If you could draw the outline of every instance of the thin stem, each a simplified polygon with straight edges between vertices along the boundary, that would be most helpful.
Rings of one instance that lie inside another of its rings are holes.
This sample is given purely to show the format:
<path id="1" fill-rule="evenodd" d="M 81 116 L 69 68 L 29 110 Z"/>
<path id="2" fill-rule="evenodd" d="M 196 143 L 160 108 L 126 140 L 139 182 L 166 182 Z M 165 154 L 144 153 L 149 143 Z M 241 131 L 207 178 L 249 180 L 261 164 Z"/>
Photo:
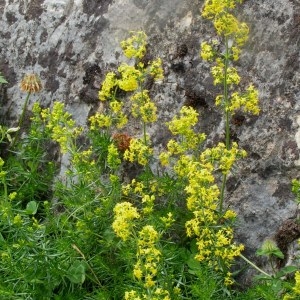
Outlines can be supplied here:
<path id="1" fill-rule="evenodd" d="M 98 285 L 101 287 L 102 285 L 95 273 L 91 266 L 88 262 L 85 256 L 78 247 L 74 244 L 72 244 L 72 248 L 78 252 L 86 263 L 88 267 L 92 273 Z"/>
<path id="2" fill-rule="evenodd" d="M 229 99 L 228 98 L 228 88 L 227 79 L 228 73 L 227 73 L 229 61 L 229 52 L 228 39 L 229 38 L 225 37 L 225 46 L 224 69 L 223 90 L 223 95 L 224 97 L 223 101 L 225 114 L 225 141 L 226 149 L 229 150 L 230 146 L 230 129 L 229 124 L 230 118 L 229 113 L 227 108 Z M 223 174 L 222 184 L 221 188 L 221 192 L 219 208 L 219 214 L 222 215 L 224 199 L 225 195 L 225 190 L 227 179 L 227 174 Z"/>
<path id="3" fill-rule="evenodd" d="M 225 190 L 227 179 L 227 174 L 223 174 L 223 176 L 221 188 L 221 194 L 220 198 L 219 211 L 221 217 L 223 209 L 223 205 L 225 194 Z"/>
<path id="4" fill-rule="evenodd" d="M 31 93 L 32 92 L 28 92 L 25 100 L 21 115 L 19 121 L 18 126 L 20 129 L 23 122 L 26 110 L 28 103 Z M 15 144 L 18 139 L 19 135 L 19 130 L 16 134 L 14 139 L 11 145 L 11 148 L 13 148 Z"/>
<path id="5" fill-rule="evenodd" d="M 143 122 L 143 131 L 144 143 L 146 147 L 147 145 L 147 139 L 146 128 L 146 124 L 147 123 Z"/>
<path id="6" fill-rule="evenodd" d="M 25 114 L 25 113 L 27 106 L 31 93 L 29 92 L 28 92 L 26 97 L 22 112 L 22 113 L 19 120 L 19 124 L 18 124 L 21 129 L 21 125 L 22 125 Z"/>
<path id="7" fill-rule="evenodd" d="M 240 253 L 240 257 L 255 269 L 264 275 L 271 278 L 272 276 L 265 272 L 257 266 L 252 262 L 246 258 L 246 257 L 241 254 Z"/>
<path id="8" fill-rule="evenodd" d="M 225 119 L 225 137 L 226 149 L 229 150 L 230 144 L 230 137 L 229 118 L 228 103 L 229 102 L 228 95 L 228 85 L 227 80 L 228 74 L 229 54 L 228 38 L 226 36 L 225 39 L 225 46 L 226 48 L 225 52 L 224 71 L 223 90 L 224 99 Z"/>
<path id="9" fill-rule="evenodd" d="M 5 177 L 2 181 L 2 182 L 4 189 L 4 197 L 6 203 L 8 200 L 8 191 L 7 186 L 6 179 Z M 4 176 L 6 176 L 5 174 Z"/>

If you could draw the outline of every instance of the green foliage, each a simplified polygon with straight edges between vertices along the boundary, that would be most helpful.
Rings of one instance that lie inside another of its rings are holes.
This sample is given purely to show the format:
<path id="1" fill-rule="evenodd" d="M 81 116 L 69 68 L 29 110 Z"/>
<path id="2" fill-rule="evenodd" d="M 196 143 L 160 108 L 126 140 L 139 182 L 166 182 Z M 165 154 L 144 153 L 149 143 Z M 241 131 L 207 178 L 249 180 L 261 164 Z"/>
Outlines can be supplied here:
<path id="1" fill-rule="evenodd" d="M 292 181 L 292 192 L 295 194 L 296 198 L 296 202 L 299 203 L 300 203 L 300 180 L 294 179 Z"/>
<path id="2" fill-rule="evenodd" d="M 8 83 L 5 79 L 1 73 L 0 74 L 0 84 L 3 84 Z"/>

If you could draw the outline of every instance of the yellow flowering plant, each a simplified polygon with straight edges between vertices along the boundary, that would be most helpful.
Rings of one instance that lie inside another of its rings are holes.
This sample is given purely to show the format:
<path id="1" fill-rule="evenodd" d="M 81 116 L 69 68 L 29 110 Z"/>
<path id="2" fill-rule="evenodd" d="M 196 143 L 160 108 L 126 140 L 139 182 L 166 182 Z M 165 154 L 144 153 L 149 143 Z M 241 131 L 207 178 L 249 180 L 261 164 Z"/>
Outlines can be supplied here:
<path id="1" fill-rule="evenodd" d="M 222 107 L 225 112 L 226 149 L 230 147 L 229 127 L 230 119 L 236 111 L 242 110 L 242 111 L 256 115 L 259 113 L 258 98 L 258 92 L 251 83 L 244 93 L 235 92 L 233 87 L 240 83 L 240 77 L 237 70 L 231 62 L 238 61 L 242 46 L 247 42 L 249 30 L 247 24 L 239 21 L 233 14 L 234 9 L 238 3 L 242 3 L 242 0 L 221 1 L 219 0 L 206 0 L 202 12 L 202 16 L 212 21 L 216 30 L 217 34 L 224 44 L 224 48 L 218 51 L 215 42 L 210 43 L 203 41 L 201 44 L 201 50 L 200 54 L 203 59 L 215 63 L 211 70 L 215 85 L 221 85 L 223 88 L 223 93 L 216 96 L 216 105 Z"/>
<path id="2" fill-rule="evenodd" d="M 48 108 L 43 108 L 36 102 L 33 106 L 28 135 L 16 141 L 16 148 L 8 159 L 0 158 L 0 276 L 0 296 L 6 299 L 121 299 L 129 300 L 230 299 L 240 300 L 259 299 L 297 299 L 299 295 L 299 272 L 295 272 L 293 282 L 282 281 L 282 277 L 297 270 L 290 267 L 271 276 L 242 256 L 244 246 L 235 240 L 234 227 L 237 213 L 225 205 L 225 192 L 226 180 L 238 159 L 245 157 L 247 153 L 230 139 L 229 122 L 237 111 L 259 114 L 258 93 L 251 83 L 243 92 L 238 86 L 241 81 L 238 71 L 234 66 L 247 39 L 248 27 L 232 14 L 239 0 L 206 0 L 201 15 L 212 21 L 220 40 L 201 43 L 201 58 L 213 64 L 211 72 L 215 84 L 222 86 L 223 92 L 216 96 L 216 105 L 223 110 L 225 122 L 225 140 L 209 147 L 205 145 L 206 135 L 198 131 L 199 113 L 193 107 L 183 106 L 166 125 L 172 136 L 162 151 L 152 148 L 149 126 L 157 120 L 158 109 L 145 85 L 148 78 L 155 81 L 164 79 L 161 58 L 146 62 L 147 36 L 143 31 L 131 32 L 129 38 L 120 43 L 123 53 L 129 61 L 120 64 L 116 71 L 107 72 L 99 91 L 99 109 L 90 117 L 86 129 L 77 125 L 63 103 L 55 102 Z M 240 256 L 264 276 L 262 283 L 244 292 L 235 290 L 234 262 Z M 31 94 L 42 86 L 30 76 L 22 86 Z M 126 129 L 129 133 L 130 117 L 140 124 L 140 133 L 134 136 L 121 132 Z M 278 250 L 269 245 L 260 254 L 279 254 Z M 63 164 L 60 170 L 49 152 L 54 153 Z M 293 180 L 293 191 L 299 196 L 299 181 Z M 3 141 L 9 132 L 1 128 Z"/>

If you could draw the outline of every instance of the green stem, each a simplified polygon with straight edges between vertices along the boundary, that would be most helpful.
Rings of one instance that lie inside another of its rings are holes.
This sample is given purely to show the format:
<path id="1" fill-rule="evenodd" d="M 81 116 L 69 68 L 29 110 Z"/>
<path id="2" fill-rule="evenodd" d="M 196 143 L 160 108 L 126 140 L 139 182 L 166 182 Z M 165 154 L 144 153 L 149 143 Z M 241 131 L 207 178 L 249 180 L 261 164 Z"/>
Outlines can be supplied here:
<path id="1" fill-rule="evenodd" d="M 146 124 L 147 123 L 143 122 L 143 131 L 144 143 L 146 147 L 147 145 L 147 139 L 146 128 Z"/>
<path id="2" fill-rule="evenodd" d="M 255 269 L 264 275 L 271 278 L 272 276 L 265 272 L 249 260 L 244 256 L 241 254 L 240 253 L 240 257 Z"/>
<path id="3" fill-rule="evenodd" d="M 26 110 L 28 103 L 31 93 L 29 92 L 28 92 L 26 97 L 24 105 L 22 111 L 18 124 L 18 126 L 20 129 L 23 122 Z M 20 130 L 16 133 L 16 134 L 14 139 L 11 145 L 11 148 L 13 148 L 15 144 L 18 139 Z"/>
<path id="4" fill-rule="evenodd" d="M 230 119 L 228 108 L 229 101 L 228 96 L 228 87 L 227 80 L 228 74 L 229 56 L 229 52 L 228 39 L 229 38 L 225 37 L 225 45 L 226 49 L 225 51 L 224 70 L 223 90 L 224 99 L 225 119 L 225 137 L 226 149 L 229 150 L 230 144 L 230 136 L 229 119 Z"/>
<path id="5" fill-rule="evenodd" d="M 220 216 L 222 216 L 223 206 L 225 194 L 225 191 L 227 179 L 227 174 L 223 174 L 223 176 L 221 188 L 221 194 L 220 198 L 219 211 Z"/>
<path id="6" fill-rule="evenodd" d="M 5 177 L 2 181 L 2 182 L 4 189 L 4 197 L 6 204 L 8 200 L 8 191 L 7 186 L 6 179 Z M 4 176 L 6 176 L 5 174 Z"/>
<path id="7" fill-rule="evenodd" d="M 22 125 L 25 114 L 25 113 L 27 106 L 31 93 L 29 92 L 28 92 L 26 97 L 22 112 L 22 113 L 20 117 L 18 126 L 21 128 L 21 124 Z"/>
<path id="8" fill-rule="evenodd" d="M 229 150 L 230 146 L 230 129 L 229 125 L 230 117 L 228 109 L 227 110 L 229 100 L 228 97 L 228 88 L 227 79 L 228 73 L 227 73 L 229 61 L 229 52 L 228 39 L 229 38 L 225 37 L 225 48 L 226 46 L 224 61 L 224 71 L 223 88 L 223 92 L 224 100 L 223 100 L 225 115 L 225 141 L 226 149 Z M 224 199 L 225 195 L 225 190 L 227 179 L 227 174 L 223 174 L 222 184 L 221 188 L 221 192 L 219 208 L 219 214 L 222 215 Z"/>

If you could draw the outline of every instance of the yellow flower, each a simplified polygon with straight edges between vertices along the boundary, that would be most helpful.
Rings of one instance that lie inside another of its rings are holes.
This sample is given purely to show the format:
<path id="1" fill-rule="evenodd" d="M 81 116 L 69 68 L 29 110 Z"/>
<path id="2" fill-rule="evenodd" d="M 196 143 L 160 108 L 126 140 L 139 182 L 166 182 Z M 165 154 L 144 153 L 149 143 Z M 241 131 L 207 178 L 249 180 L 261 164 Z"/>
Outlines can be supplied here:
<path id="1" fill-rule="evenodd" d="M 202 16 L 205 18 L 212 19 L 226 10 L 230 9 L 234 9 L 236 3 L 242 3 L 242 0 L 205 0 L 205 3 L 204 8 L 202 12 Z"/>
<path id="2" fill-rule="evenodd" d="M 10 193 L 8 197 L 10 201 L 12 201 L 16 198 L 17 194 L 17 192 L 14 192 Z"/>
<path id="3" fill-rule="evenodd" d="M 201 56 L 203 60 L 210 61 L 214 58 L 214 54 L 213 47 L 209 44 L 206 42 L 202 42 L 201 45 L 201 49 L 200 56 Z"/>
<path id="4" fill-rule="evenodd" d="M 241 54 L 241 49 L 235 46 L 234 46 L 231 48 L 232 52 L 232 57 L 234 61 L 237 61 L 239 58 L 240 52 Z"/>
<path id="5" fill-rule="evenodd" d="M 143 276 L 143 274 L 140 263 L 139 261 L 134 267 L 134 269 L 133 273 L 135 278 L 139 280 L 141 280 Z"/>
<path id="6" fill-rule="evenodd" d="M 162 62 L 160 58 L 158 58 L 151 62 L 149 69 L 150 69 L 150 74 L 154 79 L 155 80 L 159 80 L 164 78 L 164 76 L 162 66 Z"/>
<path id="7" fill-rule="evenodd" d="M 141 300 L 141 299 L 138 295 L 136 291 L 132 290 L 128 292 L 128 291 L 125 292 L 125 296 L 124 299 L 127 300 Z"/>
<path id="8" fill-rule="evenodd" d="M 216 17 L 214 21 L 214 25 L 219 36 L 229 36 L 239 31 L 239 23 L 237 19 L 231 14 L 225 12 Z"/>
<path id="9" fill-rule="evenodd" d="M 97 113 L 89 118 L 90 124 L 90 129 L 93 130 L 97 130 L 98 128 L 109 127 L 112 125 L 112 120 L 110 116 L 103 114 L 101 114 L 97 112 Z"/>
<path id="10" fill-rule="evenodd" d="M 300 295 L 300 271 L 297 271 L 295 274 L 295 287 L 294 285 L 293 289 L 295 295 Z"/>
<path id="11" fill-rule="evenodd" d="M 149 101 L 150 102 L 146 102 L 145 104 L 140 107 L 140 111 L 141 117 L 143 121 L 143 122 L 148 123 L 154 122 L 157 120 L 157 116 L 156 111 L 157 113 L 157 108 L 155 104 L 153 102 Z"/>
<path id="12" fill-rule="evenodd" d="M 121 79 L 119 79 L 117 83 L 120 88 L 121 89 L 125 91 L 133 91 L 137 89 L 139 85 L 139 80 L 142 80 L 141 75 L 142 75 L 140 71 L 138 70 L 133 66 L 128 65 L 124 63 L 119 66 L 118 71 L 119 71 L 121 75 Z"/>
<path id="13" fill-rule="evenodd" d="M 159 156 L 159 159 L 162 166 L 166 166 L 169 165 L 169 161 L 170 157 L 171 154 L 168 152 L 161 152 Z"/>
<path id="14" fill-rule="evenodd" d="M 143 141 L 139 139 L 131 139 L 130 142 L 129 149 L 126 149 L 124 153 L 124 159 L 129 161 L 132 162 L 137 161 L 140 165 L 144 166 L 147 165 L 153 153 L 153 148 L 152 150 L 149 146 L 145 145 Z"/>
<path id="15" fill-rule="evenodd" d="M 122 110 L 122 108 L 123 104 L 121 102 L 114 100 L 115 101 L 111 101 L 110 104 L 109 104 L 112 111 L 112 112 L 117 114 L 118 113 Z"/>
<path id="16" fill-rule="evenodd" d="M 148 90 L 144 90 L 136 93 L 129 99 L 133 102 L 131 111 L 134 117 L 142 117 L 140 118 L 144 121 L 142 122 L 148 123 L 156 121 L 157 117 L 157 108 L 153 101 L 152 103 L 149 96 L 149 92 Z"/>
<path id="17" fill-rule="evenodd" d="M 223 218 L 226 219 L 232 219 L 236 217 L 236 212 L 235 212 L 231 210 L 227 210 L 224 215 Z"/>
<path id="18" fill-rule="evenodd" d="M 13 224 L 17 226 L 21 226 L 23 223 L 22 218 L 20 214 L 18 214 L 14 217 L 13 222 Z"/>
<path id="19" fill-rule="evenodd" d="M 136 209 L 131 203 L 127 202 L 117 203 L 114 209 L 114 213 L 115 215 L 112 227 L 117 236 L 119 236 L 123 241 L 127 240 L 131 232 L 132 226 L 133 228 L 133 222 L 131 222 L 135 219 L 140 218 L 140 216 Z"/>
<path id="20" fill-rule="evenodd" d="M 135 31 L 131 32 L 131 37 L 121 42 L 121 46 L 126 57 L 131 58 L 136 58 L 141 59 L 145 54 L 146 51 L 147 37 L 144 31 L 134 32 Z"/>
<path id="21" fill-rule="evenodd" d="M 110 168 L 114 170 L 118 169 L 118 168 L 121 163 L 121 161 L 119 157 L 119 153 L 117 148 L 113 143 L 111 144 L 110 144 L 108 148 L 107 163 Z"/>
<path id="22" fill-rule="evenodd" d="M 104 101 L 111 97 L 111 93 L 113 88 L 116 86 L 117 82 L 115 73 L 111 72 L 107 73 L 107 74 L 103 83 L 100 91 L 99 92 L 99 99 L 102 101 Z"/>
<path id="23" fill-rule="evenodd" d="M 227 272 L 224 282 L 225 285 L 228 286 L 232 285 L 234 282 L 232 278 L 232 274 L 229 272 Z"/>

